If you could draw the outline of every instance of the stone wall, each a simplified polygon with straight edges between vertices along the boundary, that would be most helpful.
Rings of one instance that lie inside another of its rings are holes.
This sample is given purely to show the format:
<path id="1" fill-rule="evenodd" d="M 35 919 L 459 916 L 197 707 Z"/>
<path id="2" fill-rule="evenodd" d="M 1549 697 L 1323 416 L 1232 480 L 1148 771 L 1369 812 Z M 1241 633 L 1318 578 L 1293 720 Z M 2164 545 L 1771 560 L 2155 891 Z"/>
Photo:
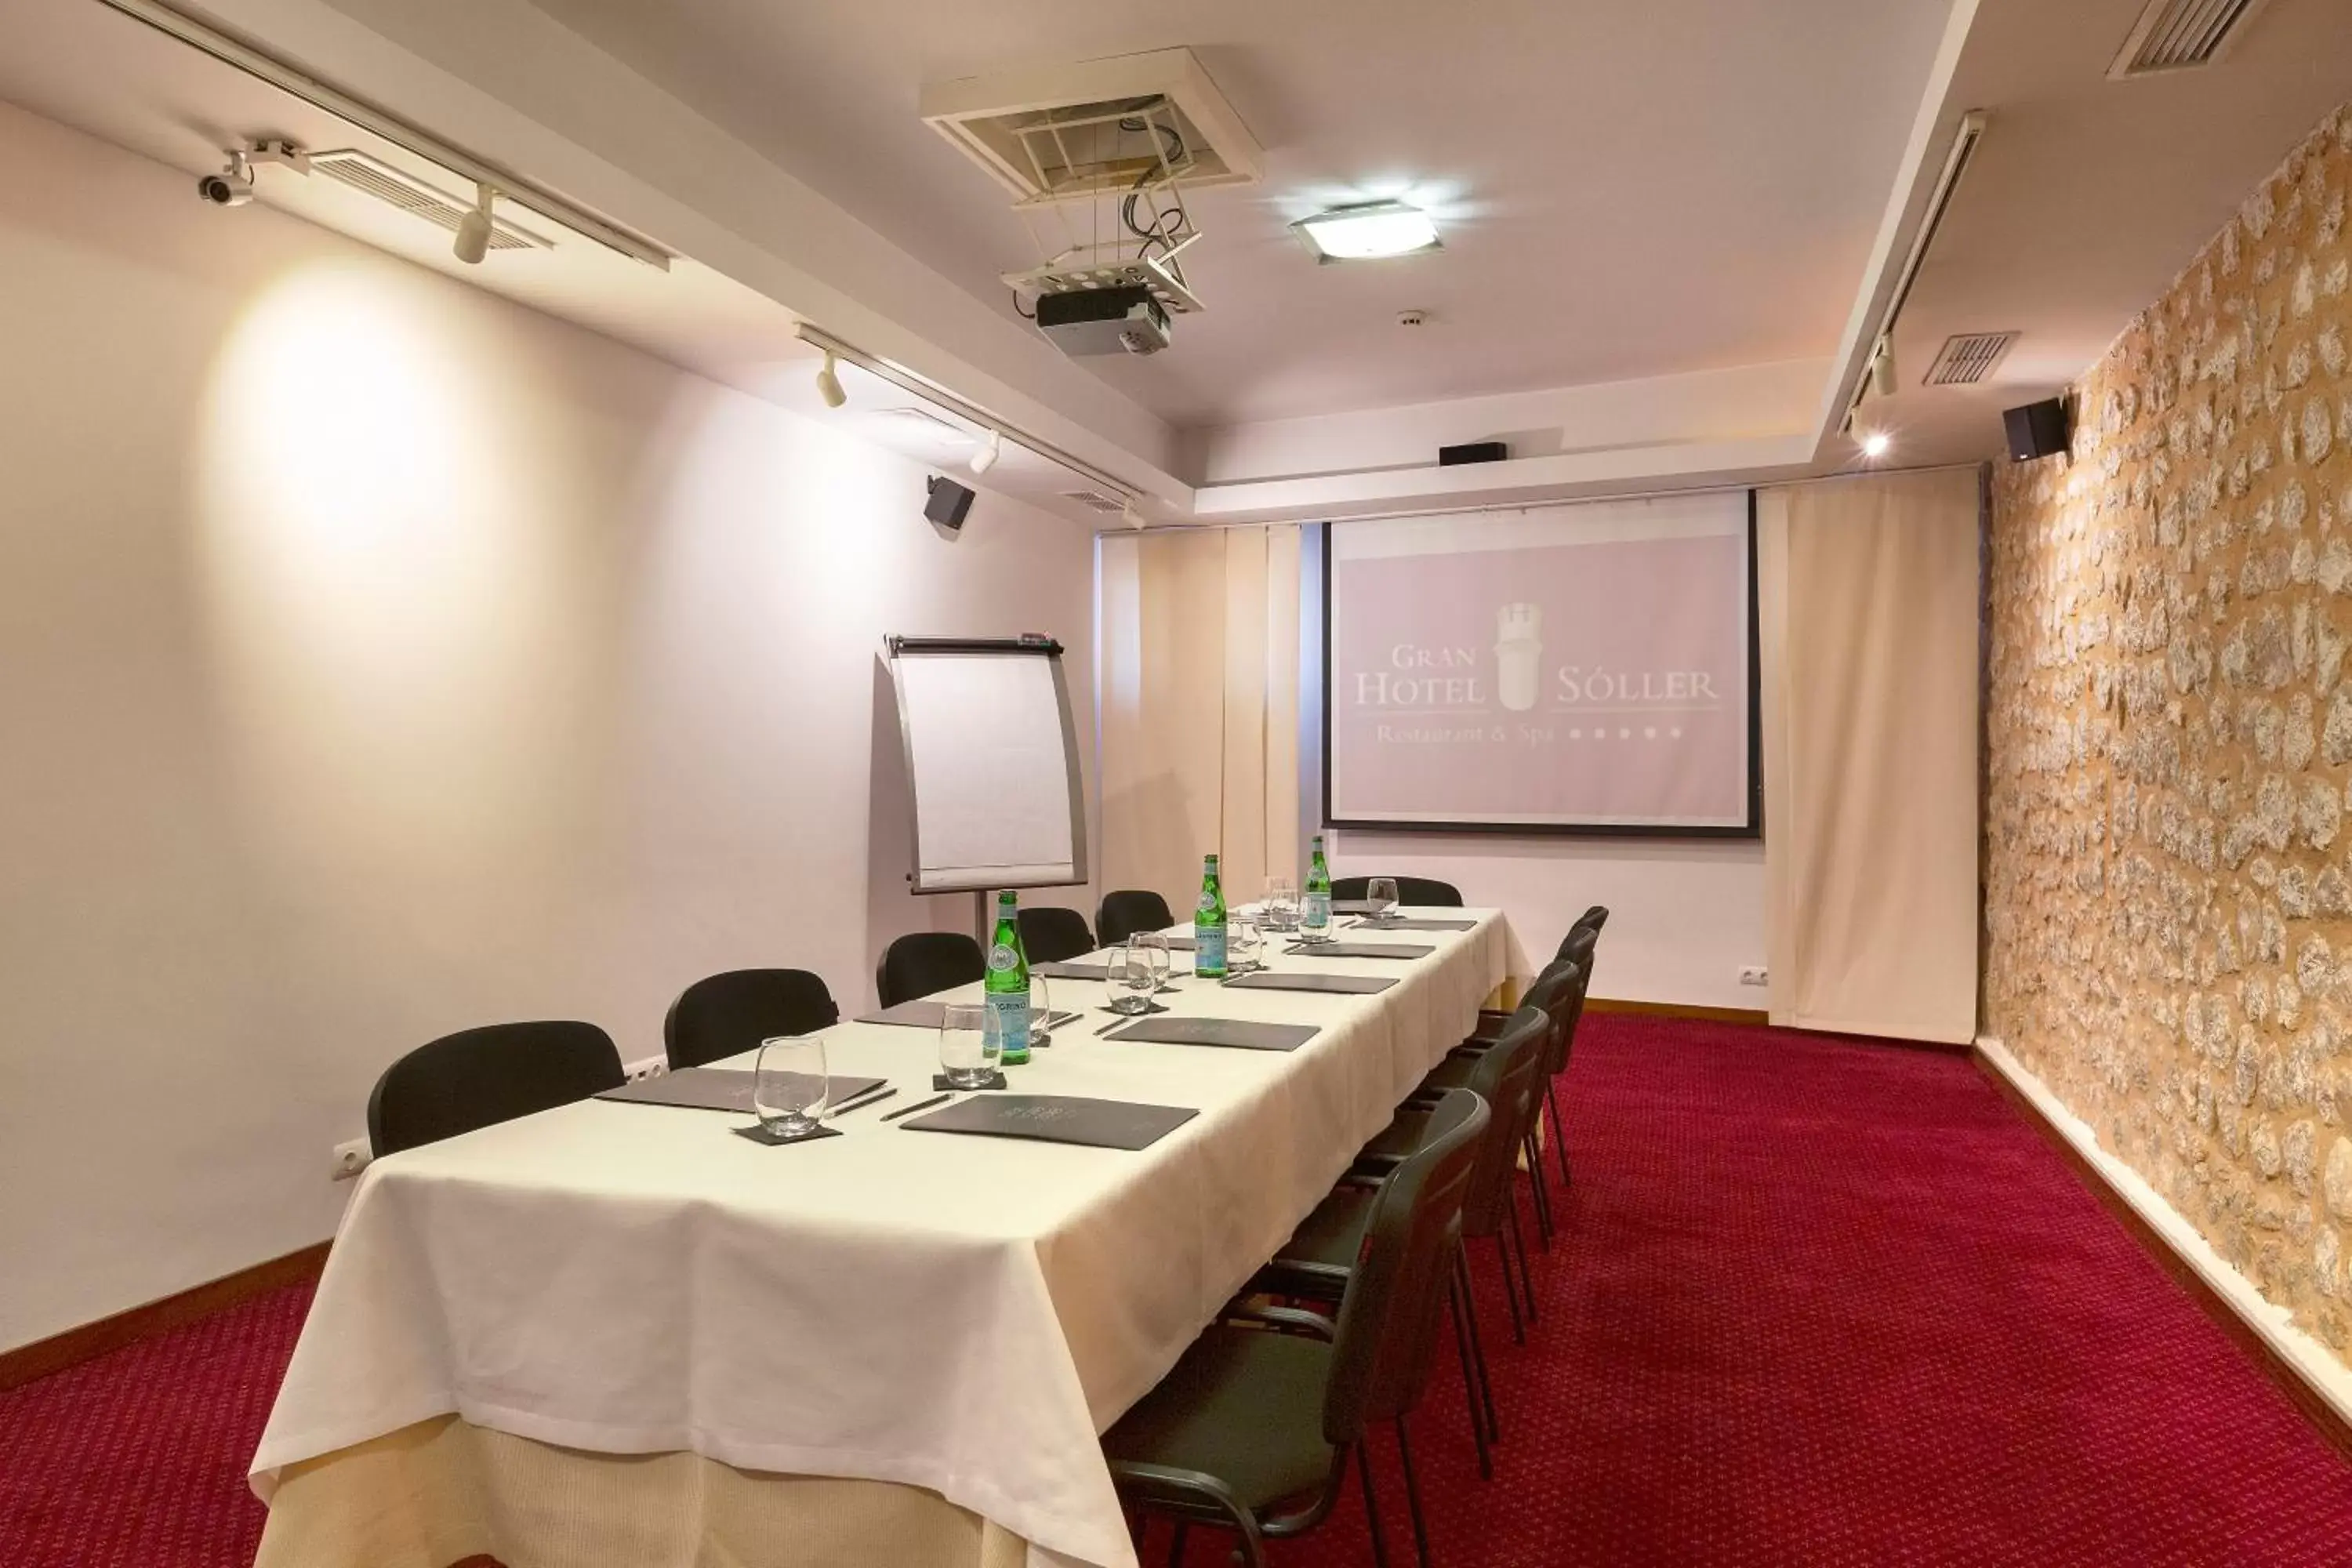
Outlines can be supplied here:
<path id="1" fill-rule="evenodd" d="M 1987 1026 L 2265 1292 L 2341 1352 L 2352 1332 L 2352 258 L 2344 216 L 2352 174 L 2352 105 L 2324 121 L 2080 384 L 2072 455 L 2001 468 L 1993 489 L 1987 827 Z"/>

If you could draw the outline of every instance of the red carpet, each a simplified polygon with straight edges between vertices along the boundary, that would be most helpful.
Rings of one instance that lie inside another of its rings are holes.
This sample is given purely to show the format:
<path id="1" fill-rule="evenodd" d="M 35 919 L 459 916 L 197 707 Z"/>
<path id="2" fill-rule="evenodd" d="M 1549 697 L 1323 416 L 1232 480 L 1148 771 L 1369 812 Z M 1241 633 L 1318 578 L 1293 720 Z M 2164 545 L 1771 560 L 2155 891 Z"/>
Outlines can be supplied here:
<path id="1" fill-rule="evenodd" d="M 1537 1259 L 1543 1318 L 1527 1347 L 1510 1345 L 1490 1255 L 1476 1258 L 1506 1433 L 1495 1483 L 1477 1481 L 1450 1353 L 1414 1430 L 1436 1561 L 1446 1568 L 1693 1565 L 2098 1564 L 2133 1567 L 2352 1563 L 2352 1471 L 1964 1058 L 1816 1037 L 1622 1016 L 1589 1016 L 1567 1079 L 1577 1179 L 1552 1255 Z M 295 1290 L 0 1397 L 0 1563 L 16 1568 L 247 1564 L 262 1517 L 241 1479 L 304 1304 Z M 1321 1532 L 1275 1548 L 1283 1568 L 1338 1568 L 1370 1561 L 1354 1492 Z M 1403 1498 L 1390 1447 L 1380 1445 L 1391 1560 L 1410 1563 Z M 1213 1537 L 1196 1531 L 1190 1563 L 1211 1568 L 1226 1561 Z"/>

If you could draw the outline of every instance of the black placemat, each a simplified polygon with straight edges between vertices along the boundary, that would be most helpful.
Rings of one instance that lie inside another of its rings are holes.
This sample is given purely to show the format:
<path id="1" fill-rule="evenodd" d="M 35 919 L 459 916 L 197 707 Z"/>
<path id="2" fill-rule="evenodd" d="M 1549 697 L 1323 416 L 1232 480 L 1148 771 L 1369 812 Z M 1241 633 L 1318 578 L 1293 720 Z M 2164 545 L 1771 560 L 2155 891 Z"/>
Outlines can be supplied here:
<path id="1" fill-rule="evenodd" d="M 1137 1019 L 1130 1025 L 1109 1031 L 1107 1039 L 1276 1051 L 1292 1051 L 1319 1032 L 1317 1026 L 1205 1017 L 1172 1016 Z"/>
<path id="2" fill-rule="evenodd" d="M 613 1101 L 752 1114 L 753 1071 L 698 1067 L 679 1069 L 600 1092 L 595 1098 Z M 835 1105 L 866 1092 L 887 1080 L 879 1078 L 828 1075 L 828 1105 Z"/>
<path id="3" fill-rule="evenodd" d="M 942 1026 L 945 1003 L 935 999 L 915 999 L 871 1013 L 857 1016 L 855 1022 L 887 1025 L 937 1030 Z M 1056 1009 L 1043 1019 L 1042 1026 L 1050 1029 L 1076 1020 L 1079 1015 L 1066 1009 Z M 964 1005 L 982 1005 L 978 1002 Z"/>
<path id="4" fill-rule="evenodd" d="M 1427 956 L 1436 951 L 1433 945 L 1408 943 L 1353 943 L 1335 942 L 1307 944 L 1296 944 L 1284 950 L 1287 955 L 1305 954 L 1318 957 L 1335 958 L 1412 960 Z"/>
<path id="5" fill-rule="evenodd" d="M 772 1147 L 789 1146 L 843 1136 L 838 1130 L 820 1125 L 800 1134 L 787 1135 L 772 1132 L 763 1125 L 757 1125 L 730 1129 L 737 1135 L 763 1145 Z"/>
<path id="6" fill-rule="evenodd" d="M 1310 973 L 1270 971 L 1244 976 L 1225 983 L 1229 988 L 1294 991 L 1339 994 L 1374 994 L 1385 990 L 1397 983 L 1391 978 Z"/>
<path id="7" fill-rule="evenodd" d="M 905 1129 L 1009 1138 L 1128 1151 L 1142 1151 L 1200 1113 L 1194 1109 L 1064 1096 L 1004 1095 L 965 1100 L 901 1123 Z"/>

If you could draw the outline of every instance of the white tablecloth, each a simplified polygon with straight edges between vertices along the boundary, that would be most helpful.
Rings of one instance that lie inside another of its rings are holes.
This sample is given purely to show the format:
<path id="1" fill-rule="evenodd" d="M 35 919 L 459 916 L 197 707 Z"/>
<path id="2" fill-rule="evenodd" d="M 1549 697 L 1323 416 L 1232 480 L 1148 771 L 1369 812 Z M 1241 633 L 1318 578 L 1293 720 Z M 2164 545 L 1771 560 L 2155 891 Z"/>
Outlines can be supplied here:
<path id="1" fill-rule="evenodd" d="M 279 1469 L 444 1414 L 522 1437 L 607 1453 L 693 1452 L 746 1469 L 897 1481 L 932 1489 L 1056 1555 L 1120 1568 L 1135 1561 L 1096 1436 L 1157 1380 L 1313 1206 L 1506 975 L 1507 932 L 1495 911 L 1470 910 L 1474 931 L 1367 937 L 1437 946 L 1419 961 L 1276 958 L 1276 966 L 1392 976 L 1399 984 L 1371 997 L 1238 990 L 1179 978 L 1173 1012 L 1320 1026 L 1318 1037 L 1291 1053 L 1101 1041 L 1094 1012 L 1013 1073 L 1014 1089 L 1196 1107 L 1202 1114 L 1141 1153 L 907 1131 L 879 1115 L 928 1096 L 938 1057 L 933 1032 L 849 1023 L 825 1032 L 832 1071 L 889 1077 L 898 1099 L 840 1121 L 841 1138 L 772 1149 L 733 1136 L 724 1113 L 590 1101 L 387 1157 L 362 1175 L 251 1470 L 265 1500 Z M 1053 982 L 1056 1005 L 1100 1005 L 1098 984 Z"/>

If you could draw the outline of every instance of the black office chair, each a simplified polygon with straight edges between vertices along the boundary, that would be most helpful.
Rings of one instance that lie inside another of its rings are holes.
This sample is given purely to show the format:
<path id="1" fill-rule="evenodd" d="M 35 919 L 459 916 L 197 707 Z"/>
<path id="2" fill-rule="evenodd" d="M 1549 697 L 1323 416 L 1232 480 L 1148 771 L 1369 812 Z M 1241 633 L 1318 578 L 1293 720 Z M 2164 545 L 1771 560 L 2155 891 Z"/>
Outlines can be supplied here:
<path id="1" fill-rule="evenodd" d="M 1022 908 L 1019 911 L 1019 926 L 1025 955 L 1033 963 L 1066 961 L 1093 951 L 1096 943 L 1081 911 L 1059 907 Z"/>
<path id="2" fill-rule="evenodd" d="M 1431 907 L 1461 908 L 1464 901 L 1459 890 L 1451 884 L 1440 880 L 1405 876 L 1389 878 L 1397 885 L 1399 904 L 1407 907 Z M 1335 901 L 1356 901 L 1367 899 L 1369 883 L 1372 879 L 1366 877 L 1351 877 L 1334 879 L 1331 891 Z"/>
<path id="3" fill-rule="evenodd" d="M 1567 957 L 1569 945 L 1580 931 L 1589 931 L 1597 935 L 1605 924 L 1610 912 L 1606 907 L 1596 905 L 1591 907 L 1573 922 L 1559 949 L 1559 956 Z"/>
<path id="4" fill-rule="evenodd" d="M 1547 966 L 1521 1000 L 1521 1005 L 1540 1007 L 1552 1020 L 1553 1031 L 1548 1048 L 1542 1100 L 1537 1121 L 1547 1108 L 1551 1115 L 1554 1147 L 1565 1187 L 1570 1181 L 1564 1148 L 1564 1128 L 1556 1096 L 1556 1075 L 1565 1068 L 1568 1052 L 1582 1006 L 1587 973 L 1574 958 L 1562 958 Z M 1481 1013 L 1481 1028 L 1424 1080 L 1424 1088 L 1442 1087 L 1459 1079 L 1462 1057 L 1489 1048 L 1507 1019 L 1493 1013 Z M 1548 1189 L 1542 1178 L 1537 1128 L 1531 1124 L 1523 1152 L 1533 1181 L 1530 1189 L 1541 1245 L 1548 1252 L 1554 1230 Z M 1570 949 L 1590 958 L 1590 936 Z"/>
<path id="5" fill-rule="evenodd" d="M 589 1098 L 626 1081 L 618 1050 L 604 1031 L 591 1024 L 568 1020 L 488 1025 L 445 1036 L 406 1053 L 381 1076 L 368 1099 L 367 1121 L 372 1153 L 380 1157 Z"/>
<path id="6" fill-rule="evenodd" d="M 1355 1169 L 1304 1222 L 1252 1283 L 1255 1290 L 1310 1300 L 1336 1300 L 1353 1279 L 1372 1207 L 1368 1187 L 1418 1154 L 1434 1131 L 1436 1109 L 1462 1091 L 1475 1093 L 1493 1113 L 1481 1142 L 1463 1211 L 1461 1233 L 1465 1238 L 1492 1238 L 1497 1246 L 1516 1341 L 1525 1340 L 1519 1290 L 1525 1286 L 1528 1321 L 1535 1312 L 1532 1285 L 1517 1219 L 1515 1172 L 1537 1104 L 1550 1016 L 1529 1005 L 1516 1012 L 1500 1037 L 1484 1053 L 1450 1058 L 1465 1068 L 1449 1086 L 1418 1092 L 1360 1154 Z M 1499 1432 L 1465 1257 L 1459 1258 L 1452 1290 L 1456 1338 L 1482 1476 L 1492 1474 L 1488 1446 Z M 1515 1242 L 1520 1279 L 1511 1276 Z"/>
<path id="7" fill-rule="evenodd" d="M 985 978 L 986 962 L 979 943 L 971 936 L 961 932 L 924 931 L 902 935 L 891 942 L 876 973 L 880 1005 L 887 1007 Z"/>
<path id="8" fill-rule="evenodd" d="M 1188 1526 L 1198 1522 L 1235 1532 L 1246 1568 L 1264 1568 L 1264 1540 L 1302 1534 L 1328 1518 L 1343 1487 L 1351 1452 L 1361 1480 L 1377 1562 L 1386 1562 L 1366 1436 L 1375 1424 L 1392 1424 L 1400 1447 L 1418 1559 L 1427 1564 L 1426 1537 L 1406 1423 L 1426 1384 L 1451 1268 L 1460 1250 L 1462 1208 L 1490 1115 L 1477 1096 L 1459 1091 L 1442 1096 L 1431 1111 L 1425 1142 L 1388 1173 L 1367 1201 L 1360 1258 L 1339 1296 L 1336 1322 L 1307 1311 L 1234 1305 L 1194 1342 L 1173 1369 L 1103 1436 L 1103 1449 L 1122 1500 L 1132 1509 L 1176 1520 L 1175 1561 L 1181 1559 Z"/>
<path id="9" fill-rule="evenodd" d="M 698 980 L 679 994 L 666 1016 L 664 1034 L 668 1067 L 673 1070 L 698 1066 L 753 1050 L 770 1037 L 806 1035 L 838 1023 L 841 1013 L 821 977 L 797 969 L 766 968 L 724 972 Z"/>
<path id="10" fill-rule="evenodd" d="M 1168 903 L 1158 893 L 1147 890 L 1123 889 L 1106 893 L 1099 905 L 1097 925 L 1101 945 L 1108 947 L 1121 945 L 1137 932 L 1163 931 L 1176 922 Z"/>

